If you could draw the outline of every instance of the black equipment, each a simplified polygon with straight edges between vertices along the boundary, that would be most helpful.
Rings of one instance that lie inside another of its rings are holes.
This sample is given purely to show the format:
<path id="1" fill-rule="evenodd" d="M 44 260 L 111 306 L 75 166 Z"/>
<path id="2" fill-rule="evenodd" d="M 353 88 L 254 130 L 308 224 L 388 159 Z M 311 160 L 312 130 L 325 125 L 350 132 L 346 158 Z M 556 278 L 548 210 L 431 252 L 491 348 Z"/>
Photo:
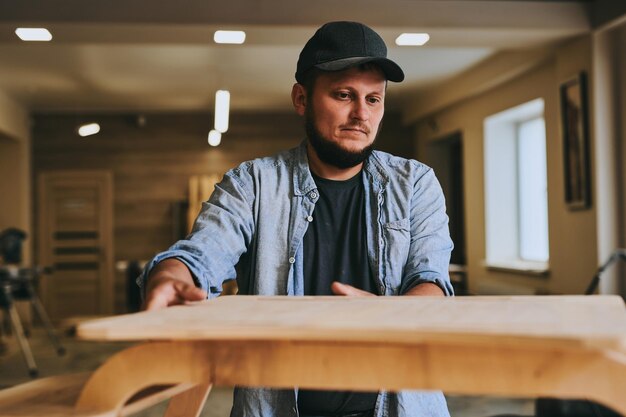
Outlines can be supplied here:
<path id="1" fill-rule="evenodd" d="M 6 264 L 20 264 L 22 261 L 22 245 L 23 241 L 26 237 L 26 233 L 24 231 L 14 228 L 9 228 L 0 233 L 0 255 Z"/>
<path id="2" fill-rule="evenodd" d="M 600 281 L 600 277 L 603 272 L 611 265 L 618 260 L 626 261 L 626 249 L 617 248 L 613 253 L 607 260 L 604 264 L 599 267 L 597 271 L 584 294 L 586 295 L 590 295 L 594 293 L 598 286 Z"/>
<path id="3" fill-rule="evenodd" d="M 36 292 L 36 285 L 41 274 L 52 272 L 50 268 L 22 268 L 18 266 L 22 259 L 22 242 L 26 237 L 26 233 L 20 230 L 12 228 L 0 233 L 0 257 L 4 260 L 4 265 L 0 265 L 0 307 L 5 313 L 5 317 L 9 319 L 12 331 L 15 335 L 23 355 L 31 377 L 37 377 L 38 369 L 24 331 L 19 315 L 13 301 L 22 300 L 29 301 L 44 327 L 59 356 L 65 354 L 65 349 L 61 344 L 58 336 Z"/>

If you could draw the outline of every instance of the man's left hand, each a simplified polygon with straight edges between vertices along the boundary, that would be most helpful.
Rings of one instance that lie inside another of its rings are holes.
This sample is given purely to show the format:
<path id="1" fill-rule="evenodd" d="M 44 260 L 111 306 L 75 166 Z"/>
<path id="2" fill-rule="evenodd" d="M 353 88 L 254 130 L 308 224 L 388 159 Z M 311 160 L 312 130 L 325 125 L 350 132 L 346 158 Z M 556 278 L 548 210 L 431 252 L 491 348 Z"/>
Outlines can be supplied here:
<path id="1" fill-rule="evenodd" d="M 370 293 L 352 286 L 338 282 L 339 281 L 334 281 L 331 285 L 331 290 L 335 295 L 346 296 L 375 296 L 375 294 Z"/>
<path id="2" fill-rule="evenodd" d="M 422 283 L 415 286 L 408 291 L 402 295 L 409 296 L 445 296 L 445 294 L 441 288 L 435 284 L 426 282 L 427 283 Z"/>

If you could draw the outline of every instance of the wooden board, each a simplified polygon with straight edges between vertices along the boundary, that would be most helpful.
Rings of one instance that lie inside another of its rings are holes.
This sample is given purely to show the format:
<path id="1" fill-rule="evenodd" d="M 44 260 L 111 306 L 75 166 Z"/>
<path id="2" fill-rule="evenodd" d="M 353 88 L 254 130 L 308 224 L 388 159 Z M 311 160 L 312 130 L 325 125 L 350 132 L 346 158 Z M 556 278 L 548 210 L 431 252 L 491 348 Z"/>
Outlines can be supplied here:
<path id="1" fill-rule="evenodd" d="M 232 296 L 190 305 L 88 322 L 78 326 L 78 337 L 100 340 L 149 340 L 118 353 L 97 370 L 86 385 L 77 403 L 77 410 L 116 413 L 133 393 L 151 385 L 183 383 L 285 388 L 380 390 L 396 391 L 401 389 L 440 390 L 464 395 L 549 396 L 564 398 L 590 398 L 626 414 L 626 315 L 622 298 L 613 296 L 421 297 L 270 297 Z M 200 389 L 197 404 L 202 401 Z"/>
<path id="2" fill-rule="evenodd" d="M 273 297 L 232 296 L 151 312 L 144 312 L 81 323 L 77 329 L 78 338 L 100 340 L 277 340 L 368 342 L 418 343 L 434 341 L 465 344 L 482 343 L 519 344 L 562 347 L 589 347 L 622 350 L 626 344 L 626 312 L 622 299 L 617 296 L 554 296 L 466 297 L 445 298 L 435 297 Z"/>

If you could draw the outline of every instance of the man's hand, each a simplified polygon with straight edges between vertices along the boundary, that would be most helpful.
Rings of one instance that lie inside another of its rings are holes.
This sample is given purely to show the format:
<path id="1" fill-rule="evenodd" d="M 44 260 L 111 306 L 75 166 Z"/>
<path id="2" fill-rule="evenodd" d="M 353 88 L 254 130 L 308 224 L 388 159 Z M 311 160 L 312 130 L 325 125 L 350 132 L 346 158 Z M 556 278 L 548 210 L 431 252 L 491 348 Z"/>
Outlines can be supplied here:
<path id="1" fill-rule="evenodd" d="M 195 286 L 192 276 L 185 264 L 176 259 L 172 258 L 160 262 L 152 271 L 147 281 L 146 288 L 146 296 L 143 308 L 145 310 L 154 310 L 176 305 L 183 304 L 188 301 L 200 301 L 207 298 L 206 292 Z"/>
<path id="2" fill-rule="evenodd" d="M 352 286 L 338 282 L 339 281 L 334 281 L 331 285 L 331 290 L 335 295 L 346 296 L 375 296 L 375 294 L 370 293 Z"/>

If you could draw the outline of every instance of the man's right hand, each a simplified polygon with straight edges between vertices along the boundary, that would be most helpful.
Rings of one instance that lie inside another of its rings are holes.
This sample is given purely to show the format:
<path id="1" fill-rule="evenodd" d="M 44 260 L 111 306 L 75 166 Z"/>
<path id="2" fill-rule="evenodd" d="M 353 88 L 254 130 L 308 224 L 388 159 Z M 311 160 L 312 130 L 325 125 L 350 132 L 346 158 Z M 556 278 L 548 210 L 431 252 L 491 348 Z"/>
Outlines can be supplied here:
<path id="1" fill-rule="evenodd" d="M 183 304 L 188 301 L 200 301 L 207 298 L 207 293 L 201 289 L 196 287 L 190 272 L 184 263 L 174 258 L 170 258 L 162 261 L 152 270 L 146 284 L 146 295 L 143 310 L 154 310 L 176 305 Z"/>

